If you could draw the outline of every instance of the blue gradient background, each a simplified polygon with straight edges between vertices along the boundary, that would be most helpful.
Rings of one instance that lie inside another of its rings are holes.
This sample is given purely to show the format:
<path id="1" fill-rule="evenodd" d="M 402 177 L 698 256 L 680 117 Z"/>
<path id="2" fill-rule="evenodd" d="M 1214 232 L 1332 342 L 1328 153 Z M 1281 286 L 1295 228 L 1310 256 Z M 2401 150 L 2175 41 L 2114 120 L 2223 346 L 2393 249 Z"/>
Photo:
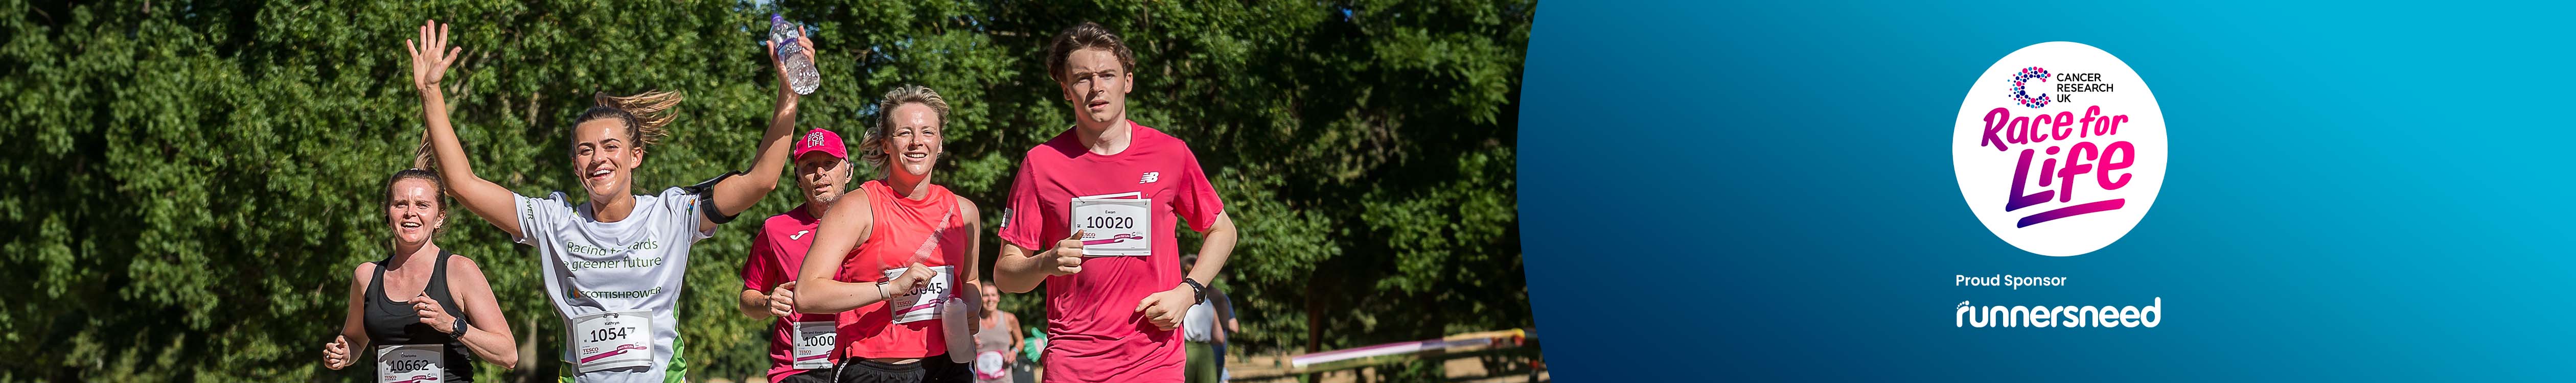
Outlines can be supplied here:
<path id="1" fill-rule="evenodd" d="M 1526 66 L 1519 186 L 1529 289 L 1552 373 L 1561 381 L 1844 380 L 2569 380 L 2576 372 L 2576 255 L 2559 246 L 2571 237 L 2570 170 L 2570 49 L 2576 46 L 2568 5 L 2451 3 L 2393 4 L 2230 2 L 2023 2 L 1994 4 L 1606 2 L 1548 1 L 1539 10 Z M 1962 98 L 1981 71 L 2017 48 L 2046 41 L 2075 41 L 2103 48 L 2133 66 L 2159 99 L 2172 141 L 2170 169 L 2154 209 L 2127 237 L 2095 253 L 2060 259 L 2021 252 L 1981 228 L 1960 197 L 1946 141 Z M 2145 305 L 2160 296 L 2167 316 L 2157 328 L 1954 328 L 1954 305 Z M 2069 286 L 2026 288 L 1952 286 L 1957 275 L 2069 276 Z"/>

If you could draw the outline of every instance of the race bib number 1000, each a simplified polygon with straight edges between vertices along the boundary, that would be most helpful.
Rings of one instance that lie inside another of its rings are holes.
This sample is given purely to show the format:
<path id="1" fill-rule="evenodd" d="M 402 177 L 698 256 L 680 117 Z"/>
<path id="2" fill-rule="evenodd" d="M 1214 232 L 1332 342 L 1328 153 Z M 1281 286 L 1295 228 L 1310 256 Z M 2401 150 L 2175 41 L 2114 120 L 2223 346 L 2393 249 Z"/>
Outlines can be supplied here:
<path id="1" fill-rule="evenodd" d="M 907 323 L 939 318 L 942 298 L 949 296 L 952 280 L 951 271 L 954 266 L 927 267 L 936 274 L 933 278 L 910 291 L 893 292 L 897 295 L 885 302 L 893 309 L 892 323 Z M 903 268 L 892 268 L 884 271 L 884 278 L 889 280 L 907 270 Z"/>
<path id="2" fill-rule="evenodd" d="M 429 383 L 442 381 L 445 368 L 442 364 L 444 360 L 444 345 L 385 345 L 377 347 L 378 375 L 377 383 Z"/>
<path id="3" fill-rule="evenodd" d="M 795 344 L 792 349 L 792 368 L 802 370 L 819 369 L 832 367 L 834 361 L 829 359 L 836 343 L 836 321 L 806 321 L 804 322 L 791 322 Z"/>
<path id="4" fill-rule="evenodd" d="M 1135 198 L 1136 192 L 1105 196 L 1078 197 L 1071 200 L 1071 230 L 1082 233 L 1083 252 L 1085 256 L 1145 256 L 1151 253 L 1152 201 L 1148 198 Z"/>
<path id="5" fill-rule="evenodd" d="M 574 361 L 581 373 L 610 369 L 633 367 L 650 367 L 653 363 L 654 351 L 650 348 L 653 331 L 651 312 L 644 310 L 603 312 L 581 315 L 573 318 Z"/>

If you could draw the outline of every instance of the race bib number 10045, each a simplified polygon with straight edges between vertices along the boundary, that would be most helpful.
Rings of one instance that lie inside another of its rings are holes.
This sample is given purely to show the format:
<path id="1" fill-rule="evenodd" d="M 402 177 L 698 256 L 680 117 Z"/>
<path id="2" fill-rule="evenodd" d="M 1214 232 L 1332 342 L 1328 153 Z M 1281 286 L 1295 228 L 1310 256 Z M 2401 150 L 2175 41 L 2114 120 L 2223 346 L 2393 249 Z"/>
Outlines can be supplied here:
<path id="1" fill-rule="evenodd" d="M 444 345 L 385 345 L 377 347 L 378 376 L 376 383 L 429 383 L 440 382 L 444 376 Z"/>
<path id="2" fill-rule="evenodd" d="M 649 311 L 644 310 L 602 312 L 582 315 L 573 318 L 574 361 L 581 373 L 610 369 L 633 367 L 650 367 L 653 363 L 654 352 L 651 347 L 653 321 Z"/>
<path id="3" fill-rule="evenodd" d="M 893 311 L 892 323 L 907 323 L 940 318 L 942 299 L 950 295 L 953 266 L 927 267 L 936 274 L 933 278 L 910 291 L 895 291 L 896 296 L 885 301 Z M 889 280 L 907 270 L 902 268 L 892 268 L 884 271 L 884 277 Z"/>
<path id="4" fill-rule="evenodd" d="M 1126 193 L 1121 195 L 1078 197 L 1071 200 L 1071 229 L 1082 234 L 1083 252 L 1085 256 L 1145 256 L 1151 253 L 1152 200 L 1148 198 L 1135 198 L 1136 193 Z"/>

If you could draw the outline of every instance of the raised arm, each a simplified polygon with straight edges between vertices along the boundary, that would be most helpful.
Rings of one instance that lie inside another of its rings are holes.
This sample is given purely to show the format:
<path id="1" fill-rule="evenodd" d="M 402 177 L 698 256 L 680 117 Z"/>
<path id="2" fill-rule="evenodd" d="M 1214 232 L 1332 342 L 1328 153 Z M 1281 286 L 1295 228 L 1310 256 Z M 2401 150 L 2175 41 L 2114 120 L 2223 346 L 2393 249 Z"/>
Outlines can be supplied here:
<path id="1" fill-rule="evenodd" d="M 410 52 L 413 80 L 416 90 L 420 93 L 428 131 L 425 137 L 430 143 L 438 172 L 448 192 L 462 206 L 514 238 L 523 237 L 514 207 L 514 192 L 475 175 L 449 118 L 448 109 L 440 84 L 444 73 L 461 54 L 461 48 L 447 47 L 447 27 L 432 20 L 421 26 L 418 40 L 406 40 L 406 47 Z"/>
<path id="2" fill-rule="evenodd" d="M 777 47 L 771 45 L 768 57 L 776 69 L 778 94 L 772 119 L 761 139 L 750 169 L 741 176 L 724 178 L 715 185 L 711 196 L 714 207 L 725 216 L 732 216 L 750 208 L 775 188 L 789 158 L 799 97 L 790 88 L 787 71 L 776 53 Z M 802 53 L 810 63 L 814 58 L 811 39 L 797 39 L 797 44 L 805 48 Z M 714 230 L 716 222 L 702 215 L 700 231 Z"/>

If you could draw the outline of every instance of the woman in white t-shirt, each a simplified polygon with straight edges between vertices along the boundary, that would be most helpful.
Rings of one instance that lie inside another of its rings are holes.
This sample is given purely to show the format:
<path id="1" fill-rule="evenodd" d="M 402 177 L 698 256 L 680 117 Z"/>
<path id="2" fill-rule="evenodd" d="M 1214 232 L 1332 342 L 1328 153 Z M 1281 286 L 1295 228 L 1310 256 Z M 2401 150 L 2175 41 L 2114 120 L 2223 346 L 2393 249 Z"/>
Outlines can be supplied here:
<path id="1" fill-rule="evenodd" d="M 625 97 L 603 95 L 572 124 L 570 156 L 585 199 L 577 203 L 559 191 L 543 197 L 522 196 L 475 175 L 448 115 L 439 80 L 462 51 L 446 44 L 446 27 L 432 20 L 421 27 L 419 42 L 411 42 L 413 79 L 422 99 L 430 140 L 448 191 L 466 209 L 540 252 L 549 297 L 569 328 L 562 357 L 566 382 L 683 382 L 686 364 L 677 330 L 677 307 L 691 245 L 772 191 L 787 160 L 798 98 L 781 76 L 776 110 L 747 172 L 728 174 L 694 186 L 667 188 L 654 195 L 631 195 L 633 175 L 672 118 L 668 110 L 680 100 L 678 93 L 654 92 Z"/>

